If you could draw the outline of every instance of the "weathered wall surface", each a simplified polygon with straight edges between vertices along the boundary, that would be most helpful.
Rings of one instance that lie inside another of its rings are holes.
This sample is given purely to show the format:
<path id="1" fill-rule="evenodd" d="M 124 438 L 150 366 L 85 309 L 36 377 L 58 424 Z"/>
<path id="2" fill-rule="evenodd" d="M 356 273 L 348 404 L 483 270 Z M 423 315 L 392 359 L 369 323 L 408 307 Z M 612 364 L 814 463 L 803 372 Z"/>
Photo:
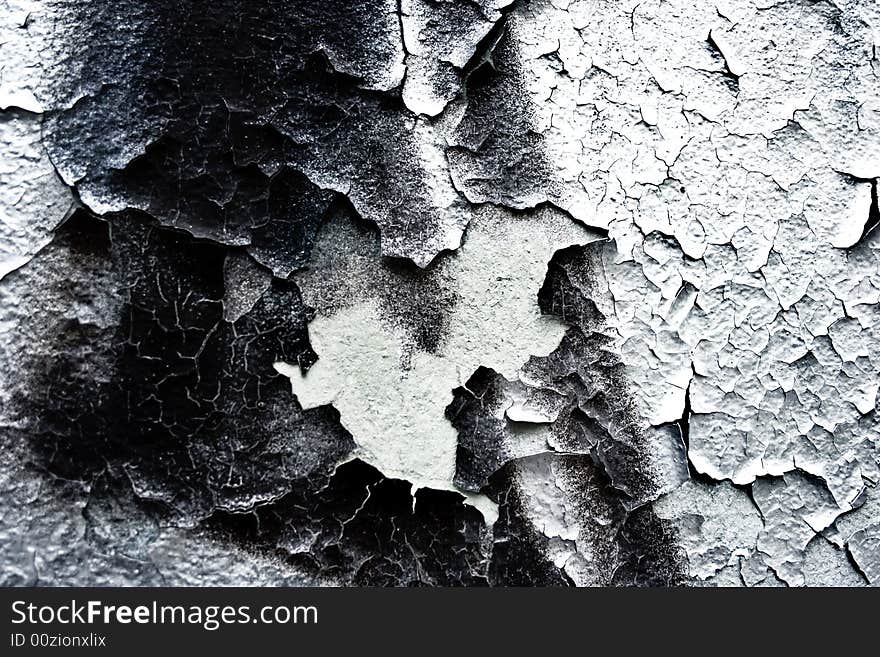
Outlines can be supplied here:
<path id="1" fill-rule="evenodd" d="M 872 0 L 438 0 L 138 2 L 123 0 L 1 0 L 0 5 L 0 447 L 0 583 L 24 584 L 659 585 L 864 585 L 880 583 L 880 428 L 876 405 L 880 379 L 880 207 L 880 6 Z"/>

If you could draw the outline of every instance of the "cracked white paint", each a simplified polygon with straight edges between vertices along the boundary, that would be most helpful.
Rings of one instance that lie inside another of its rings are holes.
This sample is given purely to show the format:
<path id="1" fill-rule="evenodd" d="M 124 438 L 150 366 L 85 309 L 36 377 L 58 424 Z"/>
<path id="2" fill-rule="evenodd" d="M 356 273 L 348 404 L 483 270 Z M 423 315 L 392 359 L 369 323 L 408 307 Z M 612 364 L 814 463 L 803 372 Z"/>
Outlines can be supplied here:
<path id="1" fill-rule="evenodd" d="M 537 0 L 512 6 L 509 29 L 515 37 L 522 88 L 535 110 L 528 127 L 542 136 L 553 185 L 500 200 L 522 210 L 550 200 L 587 225 L 608 228 L 611 242 L 602 262 L 606 292 L 593 299 L 606 317 L 611 350 L 622 359 L 641 424 L 652 429 L 679 420 L 690 397 L 689 461 L 703 479 L 683 484 L 656 502 L 656 513 L 676 526 L 692 577 L 709 584 L 852 583 L 854 571 L 843 558 L 847 549 L 865 580 L 877 583 L 879 448 L 877 409 L 880 331 L 880 236 L 863 235 L 880 166 L 880 6 L 871 0 L 822 1 Z M 334 226 L 349 256 L 297 276 L 306 300 L 319 309 L 309 334 L 320 359 L 305 376 L 288 364 L 278 364 L 305 408 L 332 402 L 359 446 L 359 455 L 390 476 L 433 488 L 451 488 L 457 435 L 443 415 L 452 393 L 481 364 L 513 379 L 528 356 L 547 353 L 557 345 L 565 327 L 539 312 L 535 298 L 554 250 L 594 239 L 585 229 L 550 209 L 524 216 L 486 205 L 498 201 L 490 192 L 459 191 L 475 177 L 467 156 L 448 157 L 450 127 L 456 125 L 468 99 L 456 99 L 460 72 L 510 1 L 481 2 L 468 32 L 453 42 L 438 36 L 426 1 L 389 2 L 388 25 L 401 21 L 402 44 L 364 86 L 384 90 L 402 83 L 403 103 L 417 115 L 410 126 L 429 199 L 443 229 L 418 247 L 383 242 L 384 254 L 409 257 L 454 295 L 440 345 L 434 353 L 416 348 L 403 326 L 395 326 L 370 284 L 380 263 L 358 251 L 356 236 Z M 8 0 L 3 4 L 1 107 L 13 109 L 3 117 L 2 277 L 43 247 L 69 203 L 38 145 L 39 117 L 13 108 L 39 113 L 40 42 L 49 26 L 38 20 L 25 30 L 26 17 L 44 3 Z M 533 525 L 550 540 L 551 559 L 578 583 L 595 582 L 587 526 L 570 506 L 579 479 L 539 456 L 517 465 Z M 345 175 L 318 169 L 307 172 L 315 183 L 345 193 L 363 217 L 375 221 L 382 211 L 369 185 L 357 186 Z M 543 423 L 551 419 L 514 400 L 505 412 L 512 421 Z M 321 287 L 328 278 L 355 281 L 334 297 Z M 535 446 L 546 438 L 540 425 L 524 436 Z M 315 262 L 332 262 L 317 245 Z"/>
<path id="2" fill-rule="evenodd" d="M 870 2 L 757 4 L 747 0 L 723 2 L 533 2 L 514 8 L 509 27 L 515 35 L 523 85 L 536 110 L 531 127 L 544 138 L 560 205 L 590 225 L 609 227 L 613 245 L 603 265 L 609 293 L 595 299 L 606 318 L 645 424 L 657 426 L 679 419 L 690 392 L 690 461 L 698 472 L 739 485 L 755 484 L 755 498 L 767 509 L 759 532 L 755 512 L 738 535 L 712 539 L 710 505 L 703 509 L 704 523 L 685 532 L 683 543 L 693 555 L 692 575 L 710 581 L 750 553 L 742 572 L 747 583 L 776 579 L 799 585 L 811 577 L 804 569 L 812 538 L 859 504 L 880 479 L 875 404 L 878 387 L 875 328 L 880 289 L 874 233 L 859 244 L 871 207 L 871 183 L 880 161 L 880 80 L 876 55 L 878 11 Z M 422 89 L 420 112 L 435 114 L 445 102 Z M 676 497 L 722 494 L 700 485 L 676 491 Z M 452 174 L 460 189 L 468 171 L 452 159 Z M 536 197 L 511 198 L 515 207 L 535 205 Z M 451 469 L 451 446 L 435 472 Z M 319 317 L 315 336 L 331 333 Z M 471 362 L 492 366 L 491 353 Z M 799 471 L 819 478 L 808 484 Z M 731 488 L 726 495 L 744 502 Z"/>
<path id="3" fill-rule="evenodd" d="M 0 186 L 0 279 L 24 264 L 53 238 L 52 231 L 65 217 L 74 204 L 73 196 L 58 178 L 40 143 L 41 121 L 39 115 L 17 110 L 0 113 L 0 178 L 3 182 Z"/>
<path id="4" fill-rule="evenodd" d="M 804 515 L 819 513 L 813 525 L 803 522 L 804 537 L 777 540 L 790 547 L 772 565 L 793 584 L 803 578 L 783 564 L 800 560 L 809 538 L 837 516 L 852 509 L 878 480 L 875 404 L 878 382 L 874 328 L 880 282 L 873 233 L 854 252 L 842 249 L 858 242 L 869 216 L 870 188 L 880 157 L 877 105 L 880 88 L 875 50 L 878 21 L 876 4 L 868 2 L 818 3 L 600 2 L 531 2 L 516 14 L 529 88 L 539 105 L 548 140 L 560 150 L 560 176 L 569 162 L 577 162 L 578 180 L 596 202 L 590 212 L 606 220 L 618 254 L 606 272 L 614 307 L 605 309 L 636 394 L 652 425 L 681 415 L 688 386 L 692 405 L 689 458 L 699 472 L 743 484 L 800 470 L 821 478 L 831 495 Z M 538 56 L 554 43 L 561 67 Z"/>

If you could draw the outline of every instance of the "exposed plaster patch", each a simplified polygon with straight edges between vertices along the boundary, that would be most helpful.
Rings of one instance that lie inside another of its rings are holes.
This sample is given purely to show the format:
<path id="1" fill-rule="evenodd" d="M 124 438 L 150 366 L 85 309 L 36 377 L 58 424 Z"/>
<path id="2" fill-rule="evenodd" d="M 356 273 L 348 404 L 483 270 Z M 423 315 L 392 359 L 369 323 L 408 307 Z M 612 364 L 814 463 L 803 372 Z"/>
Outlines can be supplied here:
<path id="1" fill-rule="evenodd" d="M 417 487 L 452 488 L 458 434 L 443 415 L 455 388 L 462 385 L 480 365 L 492 368 L 513 380 L 529 356 L 547 354 L 557 346 L 565 327 L 555 318 L 543 316 L 536 300 L 549 261 L 556 250 L 599 238 L 560 213 L 547 208 L 529 216 L 518 216 L 488 207 L 477 211 L 471 220 L 465 242 L 459 250 L 435 263 L 432 275 L 441 281 L 440 287 L 452 295 L 436 344 L 429 352 L 419 348 L 389 313 L 383 313 L 379 295 L 397 295 L 400 289 L 383 282 L 388 266 L 374 249 L 366 253 L 350 223 L 331 225 L 316 246 L 314 262 L 308 271 L 297 276 L 306 302 L 318 311 L 309 326 L 310 340 L 319 358 L 304 374 L 296 367 L 281 363 L 275 367 L 291 379 L 294 393 L 305 409 L 332 403 L 357 442 L 360 455 L 389 476 L 406 479 Z M 409 291 L 413 294 L 430 293 L 433 288 L 427 285 Z M 352 276 L 355 271 L 365 271 L 365 278 Z M 364 258 L 371 259 L 364 270 Z M 351 222 L 340 216 L 338 222 Z"/>

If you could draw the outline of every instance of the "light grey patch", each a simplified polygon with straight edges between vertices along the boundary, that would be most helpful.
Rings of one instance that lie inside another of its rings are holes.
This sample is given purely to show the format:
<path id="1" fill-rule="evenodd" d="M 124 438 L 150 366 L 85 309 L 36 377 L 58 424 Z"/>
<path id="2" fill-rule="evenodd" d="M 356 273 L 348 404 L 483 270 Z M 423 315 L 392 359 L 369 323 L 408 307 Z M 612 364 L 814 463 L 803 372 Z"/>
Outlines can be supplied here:
<path id="1" fill-rule="evenodd" d="M 309 328 L 310 340 L 320 360 L 304 375 L 282 363 L 278 369 L 291 378 L 295 394 L 305 409 L 332 402 L 362 450 L 363 458 L 389 476 L 443 489 L 451 487 L 455 469 L 456 433 L 443 414 L 457 388 L 481 365 L 513 380 L 530 355 L 551 353 L 564 333 L 564 326 L 556 318 L 543 315 L 537 300 L 548 262 L 556 250 L 597 240 L 598 236 L 549 206 L 526 216 L 487 206 L 474 209 L 464 245 L 434 263 L 422 279 L 431 295 L 435 280 L 442 299 L 455 298 L 454 304 L 431 310 L 444 326 L 436 347 L 428 351 L 414 339 L 406 324 L 398 325 L 381 300 L 393 292 L 397 311 L 401 310 L 398 299 L 407 294 L 418 300 L 417 283 L 384 266 L 376 267 L 374 246 L 364 248 L 350 222 L 343 222 L 341 231 L 329 230 L 316 247 L 316 266 L 297 275 L 304 301 L 317 310 Z M 332 243 L 341 237 L 351 245 L 340 250 L 347 255 L 334 260 Z"/>
<path id="2" fill-rule="evenodd" d="M 880 586 L 880 523 L 874 523 L 854 533 L 847 542 L 847 548 L 859 569 L 872 586 Z"/>

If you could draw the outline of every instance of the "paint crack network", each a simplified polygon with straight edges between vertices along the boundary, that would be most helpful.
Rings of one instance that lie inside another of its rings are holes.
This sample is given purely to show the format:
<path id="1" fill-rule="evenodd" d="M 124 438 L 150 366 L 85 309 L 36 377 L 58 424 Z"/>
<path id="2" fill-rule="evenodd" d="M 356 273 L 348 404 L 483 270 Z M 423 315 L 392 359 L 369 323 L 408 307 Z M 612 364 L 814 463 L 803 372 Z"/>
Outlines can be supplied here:
<path id="1" fill-rule="evenodd" d="M 137 2 L 130 0 L 0 0 L 0 333 L 0 491 L 0 580 L 6 585 L 204 585 L 859 586 L 880 584 L 880 360 L 880 213 L 880 6 L 872 0 L 440 0 Z"/>

